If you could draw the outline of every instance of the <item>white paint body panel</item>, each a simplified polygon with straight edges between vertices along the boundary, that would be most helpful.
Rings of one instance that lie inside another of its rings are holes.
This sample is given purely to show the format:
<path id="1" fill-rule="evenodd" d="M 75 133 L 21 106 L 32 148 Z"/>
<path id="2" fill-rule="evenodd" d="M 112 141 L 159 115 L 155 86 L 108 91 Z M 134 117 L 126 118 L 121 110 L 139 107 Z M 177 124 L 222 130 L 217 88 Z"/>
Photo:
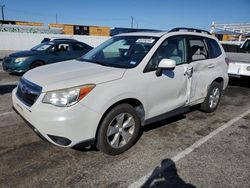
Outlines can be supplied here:
<path id="1" fill-rule="evenodd" d="M 63 63 L 44 66 L 30 71 L 25 74 L 24 78 L 34 83 L 43 87 L 43 92 L 33 106 L 29 108 L 16 98 L 15 89 L 12 94 L 14 106 L 22 116 L 41 132 L 41 134 L 51 142 L 56 144 L 46 136 L 50 134 L 69 138 L 73 142 L 67 147 L 70 147 L 82 141 L 95 138 L 98 125 L 104 113 L 114 104 L 124 99 L 132 98 L 138 100 L 142 103 L 145 114 L 145 120 L 149 119 L 178 108 L 194 104 L 197 99 L 202 99 L 198 102 L 203 102 L 208 88 L 212 81 L 219 77 L 224 78 L 224 88 L 227 86 L 228 80 L 226 63 L 221 61 L 225 56 L 224 51 L 221 57 L 217 58 L 218 62 L 210 61 L 203 65 L 197 65 L 200 63 L 177 65 L 173 71 L 169 70 L 163 71 L 163 75 L 159 77 L 156 76 L 154 71 L 143 73 L 145 67 L 152 56 L 157 49 L 166 38 L 177 35 L 193 35 L 189 32 L 174 32 L 170 33 L 144 33 L 143 36 L 159 36 L 160 38 L 136 68 L 128 69 L 122 69 L 102 66 L 94 64 L 75 61 L 68 61 Z M 41 103 L 46 91 L 54 90 L 78 86 L 85 84 L 96 84 L 96 87 L 83 99 L 75 105 L 68 107 L 57 107 L 47 104 Z M 212 75 L 210 70 L 204 71 L 209 63 L 222 64 L 216 65 L 214 70 Z M 186 74 L 193 65 L 194 71 L 193 76 Z M 195 33 L 194 35 L 210 37 L 209 35 Z M 138 33 L 124 35 L 143 35 Z M 22 110 L 17 106 L 21 106 Z"/>

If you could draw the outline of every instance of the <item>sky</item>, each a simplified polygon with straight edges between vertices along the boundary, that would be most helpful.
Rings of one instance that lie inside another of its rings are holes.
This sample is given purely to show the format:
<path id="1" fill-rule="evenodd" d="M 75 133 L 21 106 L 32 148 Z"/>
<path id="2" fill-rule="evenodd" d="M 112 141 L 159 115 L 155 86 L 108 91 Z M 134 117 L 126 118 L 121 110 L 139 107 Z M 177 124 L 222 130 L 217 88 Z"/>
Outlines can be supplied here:
<path id="1" fill-rule="evenodd" d="M 131 15 L 134 19 L 134 27 L 152 29 L 167 30 L 176 27 L 191 27 L 210 30 L 212 22 L 221 23 L 239 23 L 246 22 L 250 23 L 250 0 L 121 0 L 107 0 L 105 1 L 91 0 L 12 0 L 0 0 L 0 5 L 5 5 L 4 12 L 5 16 L 5 20 L 33 21 L 42 22 L 46 24 L 56 22 L 56 14 L 58 23 L 85 25 L 93 25 L 115 27 L 131 27 Z"/>

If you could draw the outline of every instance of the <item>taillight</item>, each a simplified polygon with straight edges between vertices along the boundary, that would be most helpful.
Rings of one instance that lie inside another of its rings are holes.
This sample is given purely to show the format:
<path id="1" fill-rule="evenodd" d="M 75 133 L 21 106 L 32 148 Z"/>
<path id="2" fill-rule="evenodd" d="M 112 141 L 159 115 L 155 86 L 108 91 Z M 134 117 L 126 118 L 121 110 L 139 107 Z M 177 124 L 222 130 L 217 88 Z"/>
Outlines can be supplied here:
<path id="1" fill-rule="evenodd" d="M 230 62 L 229 60 L 226 56 L 225 60 L 225 64 L 226 63 L 228 67 Z"/>

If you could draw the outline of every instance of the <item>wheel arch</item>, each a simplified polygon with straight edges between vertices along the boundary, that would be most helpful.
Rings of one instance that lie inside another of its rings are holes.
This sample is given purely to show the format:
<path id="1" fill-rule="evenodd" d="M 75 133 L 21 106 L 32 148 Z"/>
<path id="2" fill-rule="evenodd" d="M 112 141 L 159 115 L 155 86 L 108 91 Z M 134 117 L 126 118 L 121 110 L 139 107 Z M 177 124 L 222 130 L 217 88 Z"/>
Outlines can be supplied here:
<path id="1" fill-rule="evenodd" d="M 215 79 L 209 84 L 207 88 L 207 93 L 212 83 L 216 82 L 220 84 L 222 87 L 223 90 L 224 86 L 224 79 L 222 77 L 218 77 Z"/>
<path id="2" fill-rule="evenodd" d="M 122 104 L 129 104 L 135 108 L 139 116 L 141 121 L 141 125 L 143 125 L 145 118 L 145 110 L 143 105 L 141 101 L 135 98 L 128 98 L 124 99 L 117 101 L 107 108 L 105 112 L 103 114 L 98 124 L 98 126 L 96 130 L 95 138 L 97 139 L 98 132 L 102 122 L 105 117 L 110 110 L 114 108 L 114 107 L 119 105 Z"/>
<path id="3" fill-rule="evenodd" d="M 29 68 L 30 69 L 32 65 L 36 62 L 42 62 L 44 66 L 46 63 L 44 60 L 40 59 L 36 59 L 34 60 L 30 63 Z"/>

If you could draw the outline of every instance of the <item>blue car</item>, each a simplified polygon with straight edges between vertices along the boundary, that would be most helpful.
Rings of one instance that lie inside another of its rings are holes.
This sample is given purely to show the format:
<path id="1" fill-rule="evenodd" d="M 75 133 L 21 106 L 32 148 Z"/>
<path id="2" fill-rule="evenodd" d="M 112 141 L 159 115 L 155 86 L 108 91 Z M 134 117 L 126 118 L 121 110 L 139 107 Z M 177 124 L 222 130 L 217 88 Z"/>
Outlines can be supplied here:
<path id="1" fill-rule="evenodd" d="M 92 47 L 86 44 L 73 39 L 60 39 L 56 40 L 50 40 L 42 41 L 42 43 L 34 47 L 28 51 L 24 51 L 13 53 L 3 59 L 3 68 L 6 72 L 15 73 L 24 73 L 27 71 L 36 67 L 48 64 L 74 59 L 81 57 L 92 49 Z"/>

